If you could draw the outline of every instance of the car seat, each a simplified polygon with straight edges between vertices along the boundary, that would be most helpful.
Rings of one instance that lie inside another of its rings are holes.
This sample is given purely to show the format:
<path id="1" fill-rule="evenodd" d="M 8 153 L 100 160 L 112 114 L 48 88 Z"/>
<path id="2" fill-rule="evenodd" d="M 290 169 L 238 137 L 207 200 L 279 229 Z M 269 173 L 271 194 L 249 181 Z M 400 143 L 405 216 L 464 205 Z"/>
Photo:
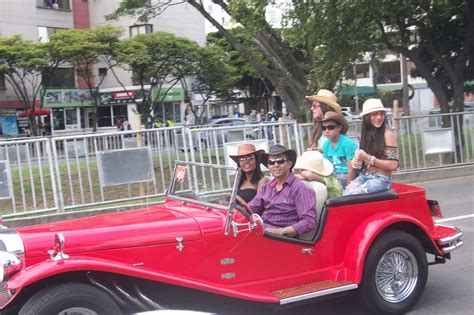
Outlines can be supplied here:
<path id="1" fill-rule="evenodd" d="M 327 190 L 326 186 L 322 183 L 315 181 L 310 181 L 302 180 L 302 181 L 306 187 L 314 191 L 316 196 L 316 205 L 315 209 L 316 215 L 316 220 L 317 222 L 320 218 L 321 211 L 324 205 L 327 198 Z M 299 239 L 306 240 L 310 240 L 315 236 L 317 224 L 313 230 L 302 234 L 298 236 Z"/>

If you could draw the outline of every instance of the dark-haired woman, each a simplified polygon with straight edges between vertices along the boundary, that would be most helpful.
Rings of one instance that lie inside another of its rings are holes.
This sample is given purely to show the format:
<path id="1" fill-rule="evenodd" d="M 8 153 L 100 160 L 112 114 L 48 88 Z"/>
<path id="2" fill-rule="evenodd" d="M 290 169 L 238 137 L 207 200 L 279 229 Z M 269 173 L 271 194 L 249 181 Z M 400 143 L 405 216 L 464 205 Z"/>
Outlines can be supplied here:
<path id="1" fill-rule="evenodd" d="M 254 198 L 257 193 L 268 181 L 268 180 L 263 174 L 260 168 L 260 155 L 264 150 L 257 150 L 253 144 L 239 144 L 237 155 L 229 155 L 237 164 L 241 168 L 242 173 L 237 194 L 239 196 L 248 203 Z"/>
<path id="2" fill-rule="evenodd" d="M 343 195 L 349 195 L 385 191 L 390 189 L 392 180 L 391 177 L 393 172 L 398 168 L 399 162 L 397 145 L 395 137 L 391 131 L 386 128 L 386 122 L 385 117 L 386 111 L 380 99 L 367 99 L 363 105 L 363 110 L 360 115 L 362 118 L 362 123 L 360 149 L 356 151 L 354 158 L 351 162 L 352 169 L 361 169 L 360 173 L 345 189 Z M 354 177 L 355 171 L 349 170 L 349 181 Z"/>
<path id="3" fill-rule="evenodd" d="M 322 132 L 321 121 L 325 114 L 330 111 L 333 111 L 341 115 L 341 107 L 337 102 L 337 98 L 330 90 L 320 89 L 315 95 L 305 97 L 311 102 L 311 108 L 313 120 L 313 125 L 310 136 L 309 141 L 309 149 L 318 149 L 322 152 L 322 147 L 324 143 L 327 139 Z"/>

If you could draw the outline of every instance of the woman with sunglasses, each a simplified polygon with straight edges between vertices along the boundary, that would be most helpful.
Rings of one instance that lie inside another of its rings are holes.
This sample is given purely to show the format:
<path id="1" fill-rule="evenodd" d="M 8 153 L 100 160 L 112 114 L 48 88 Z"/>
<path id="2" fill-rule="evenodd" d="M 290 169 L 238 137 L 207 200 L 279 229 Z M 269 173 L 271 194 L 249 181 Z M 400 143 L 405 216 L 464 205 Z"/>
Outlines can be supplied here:
<path id="1" fill-rule="evenodd" d="M 260 190 L 268 181 L 268 180 L 263 174 L 260 168 L 260 154 L 265 151 L 261 150 L 257 150 L 253 144 L 239 144 L 237 155 L 230 155 L 230 158 L 235 161 L 240 168 L 242 173 L 237 194 L 239 196 L 246 202 L 250 202 Z"/>
<path id="2" fill-rule="evenodd" d="M 390 189 L 392 172 L 396 170 L 399 166 L 397 143 L 394 135 L 390 130 L 386 128 L 386 122 L 385 117 L 386 111 L 380 99 L 367 99 L 363 105 L 363 110 L 360 115 L 362 118 L 362 123 L 360 149 L 356 151 L 354 159 L 351 162 L 351 168 L 361 170 L 360 174 L 347 186 L 343 194 L 348 195 L 385 191 Z M 354 176 L 355 172 L 349 170 L 349 182 Z"/>
<path id="3" fill-rule="evenodd" d="M 321 127 L 321 121 L 324 116 L 327 112 L 335 112 L 339 114 L 341 113 L 341 107 L 337 102 L 337 98 L 330 90 L 321 89 L 314 95 L 305 97 L 311 102 L 311 108 L 313 120 L 313 125 L 309 141 L 309 149 L 321 149 L 323 144 L 326 140 L 326 137 L 324 137 Z"/>

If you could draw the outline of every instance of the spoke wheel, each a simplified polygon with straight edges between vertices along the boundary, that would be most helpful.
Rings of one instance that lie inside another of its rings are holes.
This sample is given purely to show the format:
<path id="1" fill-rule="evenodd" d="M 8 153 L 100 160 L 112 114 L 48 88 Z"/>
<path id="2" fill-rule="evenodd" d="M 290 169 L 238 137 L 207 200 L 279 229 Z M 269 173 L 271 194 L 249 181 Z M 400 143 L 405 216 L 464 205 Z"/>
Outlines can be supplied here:
<path id="1" fill-rule="evenodd" d="M 416 286 L 418 279 L 418 269 L 417 262 L 413 254 L 404 248 L 397 247 L 389 251 L 383 255 L 377 267 L 375 274 L 375 280 L 377 289 L 381 297 L 388 302 L 397 303 L 402 301 L 412 294 Z"/>
<path id="2" fill-rule="evenodd" d="M 397 230 L 393 230 L 384 233 L 377 237 L 368 252 L 365 260 L 362 280 L 358 292 L 361 297 L 360 301 L 374 314 L 401 314 L 405 313 L 414 306 L 421 296 L 425 287 L 428 275 L 428 266 L 425 252 L 419 240 L 407 232 Z"/>

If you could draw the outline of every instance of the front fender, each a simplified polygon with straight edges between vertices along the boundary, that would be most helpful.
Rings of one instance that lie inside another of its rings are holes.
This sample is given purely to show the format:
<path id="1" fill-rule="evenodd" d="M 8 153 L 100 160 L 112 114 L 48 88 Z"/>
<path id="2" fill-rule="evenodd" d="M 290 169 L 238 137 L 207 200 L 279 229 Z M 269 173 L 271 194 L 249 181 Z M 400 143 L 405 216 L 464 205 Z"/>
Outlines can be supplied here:
<path id="1" fill-rule="evenodd" d="M 136 276 L 139 277 L 150 273 L 149 272 L 138 269 L 138 267 L 118 262 L 112 262 L 101 259 L 97 259 L 91 260 L 90 257 L 77 257 L 59 261 L 46 260 L 21 271 L 16 274 L 7 282 L 5 287 L 8 289 L 19 289 L 46 278 L 63 273 L 78 271 L 98 271 Z"/>
<path id="2" fill-rule="evenodd" d="M 80 271 L 95 271 L 120 274 L 132 277 L 141 278 L 175 285 L 209 292 L 244 299 L 266 302 L 277 303 L 278 299 L 272 295 L 261 292 L 248 291 L 237 288 L 233 288 L 219 284 L 205 281 L 201 281 L 176 275 L 154 270 L 150 270 L 143 266 L 135 266 L 128 264 L 108 261 L 101 259 L 95 259 L 93 260 L 89 257 L 84 257 L 76 256 L 76 257 L 56 262 L 49 260 L 42 262 L 21 271 L 16 274 L 6 283 L 5 288 L 11 290 L 17 293 L 23 288 L 40 280 L 56 275 L 69 272 Z"/>
<path id="3" fill-rule="evenodd" d="M 422 231 L 426 235 L 430 235 L 424 224 L 410 216 L 395 212 L 385 212 L 383 213 L 374 215 L 368 218 L 360 224 L 351 237 L 346 248 L 344 260 L 344 264 L 350 279 L 356 283 L 360 283 L 362 277 L 365 260 L 370 247 L 376 238 L 385 230 L 392 225 L 401 223 L 405 223 L 414 225 Z M 432 238 L 428 237 L 432 242 L 433 242 Z"/>

